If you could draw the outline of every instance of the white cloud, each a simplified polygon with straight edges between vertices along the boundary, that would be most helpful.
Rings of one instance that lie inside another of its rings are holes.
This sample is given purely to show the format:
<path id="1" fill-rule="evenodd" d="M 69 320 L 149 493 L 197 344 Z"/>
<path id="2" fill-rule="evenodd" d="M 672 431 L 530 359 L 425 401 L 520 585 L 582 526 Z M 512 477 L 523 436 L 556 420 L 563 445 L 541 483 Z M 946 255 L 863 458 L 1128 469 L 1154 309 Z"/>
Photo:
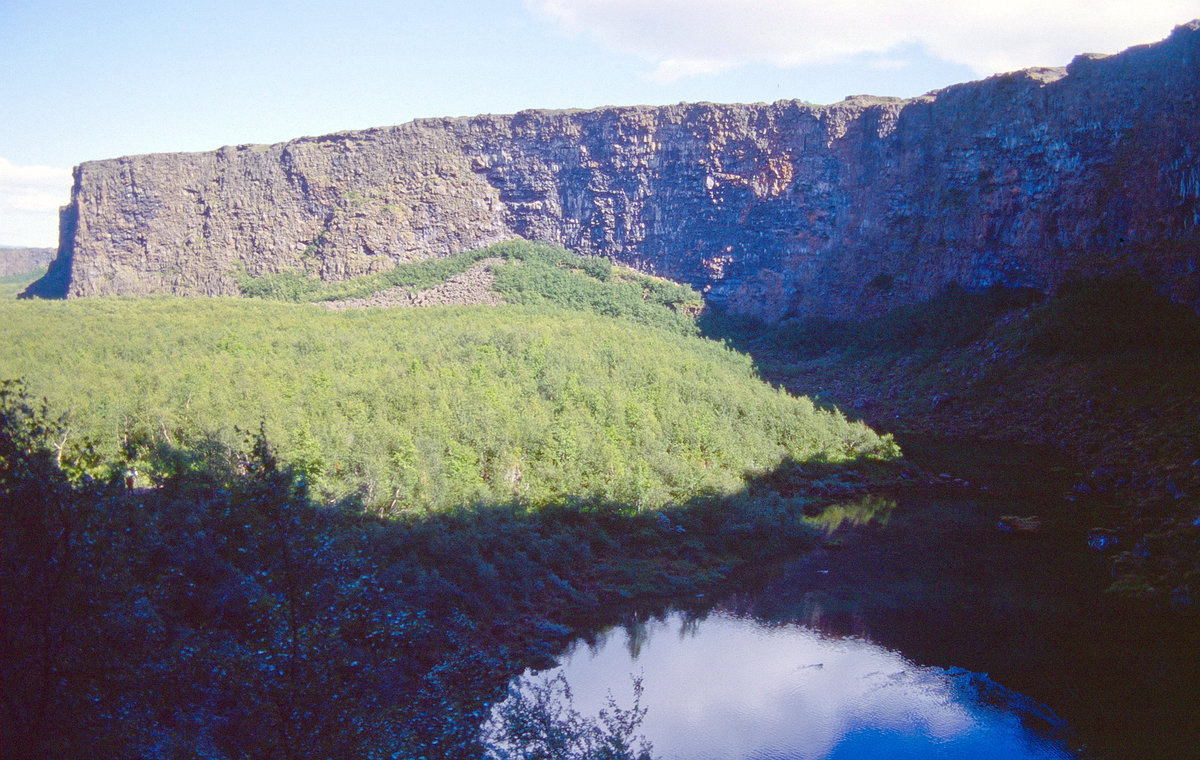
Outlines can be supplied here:
<path id="1" fill-rule="evenodd" d="M 649 76 L 652 80 L 662 83 L 669 83 L 682 78 L 718 74 L 736 66 L 735 62 L 724 60 L 687 58 L 670 58 L 659 61 L 655 69 Z"/>
<path id="2" fill-rule="evenodd" d="M 40 166 L 18 166 L 0 156 L 0 244 L 8 245 L 54 247 L 58 239 L 58 209 L 69 201 L 72 176 L 71 170 Z"/>
<path id="3" fill-rule="evenodd" d="M 1114 53 L 1132 45 L 1163 39 L 1173 27 L 1200 16 L 1198 0 L 860 0 L 845 2 L 827 0 L 526 0 L 528 8 L 572 35 L 585 34 L 612 48 L 642 57 L 655 66 L 651 76 L 660 81 L 716 72 L 754 61 L 787 67 L 838 62 L 859 54 L 885 55 L 903 46 L 920 45 L 937 58 L 968 66 L 981 76 L 1030 66 L 1066 64 L 1076 54 L 1086 52 Z"/>

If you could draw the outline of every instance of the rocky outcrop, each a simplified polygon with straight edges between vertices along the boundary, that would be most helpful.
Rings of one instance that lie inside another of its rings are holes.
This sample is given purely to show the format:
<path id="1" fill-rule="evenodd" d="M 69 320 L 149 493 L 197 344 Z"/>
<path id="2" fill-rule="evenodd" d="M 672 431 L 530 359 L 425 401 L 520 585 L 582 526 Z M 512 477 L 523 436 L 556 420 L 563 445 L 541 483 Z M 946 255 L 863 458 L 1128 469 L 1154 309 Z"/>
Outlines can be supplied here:
<path id="1" fill-rule="evenodd" d="M 47 267 L 55 257 L 56 249 L 50 248 L 29 248 L 0 246 L 0 277 L 31 273 Z"/>
<path id="2" fill-rule="evenodd" d="M 323 302 L 326 307 L 333 310 L 380 308 L 408 308 L 442 306 L 481 305 L 493 306 L 503 304 L 504 300 L 493 288 L 495 279 L 492 269 L 505 261 L 501 258 L 486 258 L 459 274 L 451 276 L 442 284 L 417 292 L 406 286 L 398 286 L 377 292 L 367 297 Z"/>
<path id="3" fill-rule="evenodd" d="M 160 154 L 86 163 L 77 168 L 71 204 L 64 208 L 60 252 L 38 293 L 77 296 L 117 293 L 236 294 L 235 275 L 301 270 L 332 281 L 386 269 L 404 261 L 447 254 L 515 236 L 560 244 L 693 284 L 718 303 L 770 319 L 796 314 L 858 316 L 933 294 L 952 282 L 971 288 L 997 284 L 1051 288 L 1065 278 L 1126 268 L 1140 270 L 1179 301 L 1200 304 L 1196 267 L 1200 258 L 1200 21 L 1177 28 L 1165 41 L 1108 57 L 1080 56 L 1064 69 L 1028 70 L 957 86 L 911 100 L 858 97 L 825 107 L 790 101 L 751 105 L 688 104 L 421 120 L 399 126 L 196 154 Z"/>

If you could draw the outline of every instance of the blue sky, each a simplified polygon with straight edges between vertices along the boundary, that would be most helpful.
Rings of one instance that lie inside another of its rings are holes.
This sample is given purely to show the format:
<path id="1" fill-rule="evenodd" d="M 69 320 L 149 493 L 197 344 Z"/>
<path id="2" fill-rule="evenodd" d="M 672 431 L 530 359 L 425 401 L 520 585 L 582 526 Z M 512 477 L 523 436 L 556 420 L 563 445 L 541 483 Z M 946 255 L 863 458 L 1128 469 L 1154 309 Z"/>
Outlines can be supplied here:
<path id="1" fill-rule="evenodd" d="M 150 152 L 211 150 L 225 145 L 278 142 L 305 135 L 394 124 L 420 117 L 514 112 L 523 109 L 671 103 L 683 101 L 752 102 L 792 98 L 826 104 L 854 94 L 907 96 L 1029 65 L 1064 65 L 1078 52 L 1112 52 L 1165 37 L 1174 26 L 1200 16 L 1200 0 L 857 0 L 495 0 L 290 2 L 211 0 L 190 1 L 0 0 L 0 245 L 56 245 L 57 207 L 69 201 L 71 167 L 83 161 Z"/>

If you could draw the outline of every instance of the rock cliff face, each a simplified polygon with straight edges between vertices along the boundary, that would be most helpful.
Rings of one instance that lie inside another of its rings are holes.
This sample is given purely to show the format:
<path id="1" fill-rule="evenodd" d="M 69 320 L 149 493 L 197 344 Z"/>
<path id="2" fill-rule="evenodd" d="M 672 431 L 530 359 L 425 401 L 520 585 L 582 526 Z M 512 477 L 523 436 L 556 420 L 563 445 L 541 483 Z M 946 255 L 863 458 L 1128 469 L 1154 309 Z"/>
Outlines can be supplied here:
<path id="1" fill-rule="evenodd" d="M 767 105 L 688 104 L 426 120 L 265 146 L 228 147 L 204 154 L 160 154 L 86 163 L 76 169 L 72 203 L 63 209 L 60 255 L 36 294 L 78 296 L 167 292 L 186 294 L 236 294 L 235 275 L 300 270 L 328 279 L 342 279 L 515 236 L 557 243 L 690 283 L 733 309 L 772 319 L 794 314 L 857 316 L 932 295 L 952 282 L 975 288 L 997 283 L 1049 289 L 1065 278 L 1130 267 L 1146 274 L 1178 300 L 1200 305 L 1200 22 L 1191 22 L 1162 42 L 1108 57 L 1080 56 L 1064 69 L 1027 70 L 954 87 L 911 100 L 858 97 L 825 107 L 785 101 Z"/>
<path id="2" fill-rule="evenodd" d="M 34 248 L 1 246 L 0 251 L 0 276 L 6 276 L 30 273 L 45 267 L 55 258 L 56 250 L 52 248 Z"/>

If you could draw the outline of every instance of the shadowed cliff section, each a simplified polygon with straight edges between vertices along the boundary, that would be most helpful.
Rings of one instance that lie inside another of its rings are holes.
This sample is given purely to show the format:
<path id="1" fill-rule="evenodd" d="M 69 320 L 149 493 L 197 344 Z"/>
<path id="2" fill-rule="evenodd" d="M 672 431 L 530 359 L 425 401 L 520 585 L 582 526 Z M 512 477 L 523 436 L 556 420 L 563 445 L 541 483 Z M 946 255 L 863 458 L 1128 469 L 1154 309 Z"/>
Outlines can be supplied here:
<path id="1" fill-rule="evenodd" d="M 693 285 L 732 310 L 772 321 L 789 316 L 850 317 L 928 298 L 950 285 L 1051 288 L 1064 280 L 1134 270 L 1180 303 L 1200 303 L 1195 271 L 1200 230 L 1200 108 L 1200 21 L 1178 27 L 1167 40 L 1108 57 L 1080 56 L 1064 69 L 1034 69 L 989 78 L 910 100 L 858 97 L 825 107 L 791 101 L 749 105 L 688 104 L 419 120 L 404 125 L 196 154 L 159 154 L 85 163 L 78 168 L 53 289 L 67 296 L 169 292 L 187 295 L 236 294 L 238 277 L 295 271 L 334 281 L 388 270 L 401 262 L 448 255 L 517 236 L 558 244 L 584 254 L 597 254 Z"/>
<path id="2" fill-rule="evenodd" d="M 47 273 L 31 284 L 19 294 L 18 298 L 62 299 L 67 297 L 72 277 L 73 249 L 78 213 L 77 205 L 70 204 L 60 208 L 60 243 L 56 255 L 48 261 Z M 77 167 L 75 174 L 78 183 L 79 172 Z"/>

